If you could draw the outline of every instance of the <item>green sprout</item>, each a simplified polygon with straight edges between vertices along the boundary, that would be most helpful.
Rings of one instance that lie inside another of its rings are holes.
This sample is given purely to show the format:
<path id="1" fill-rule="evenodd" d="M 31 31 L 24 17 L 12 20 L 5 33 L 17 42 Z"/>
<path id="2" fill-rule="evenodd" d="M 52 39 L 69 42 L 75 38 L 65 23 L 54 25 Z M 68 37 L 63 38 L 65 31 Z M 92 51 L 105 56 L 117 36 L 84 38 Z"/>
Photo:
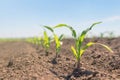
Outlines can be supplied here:
<path id="1" fill-rule="evenodd" d="M 48 49 L 50 48 L 50 44 L 51 40 L 46 31 L 44 31 L 43 44 L 44 49 L 45 47 L 46 56 L 48 56 Z"/>
<path id="2" fill-rule="evenodd" d="M 111 32 L 108 31 L 104 32 L 100 34 L 100 38 L 106 37 L 104 36 L 107 35 L 106 38 L 107 36 L 110 40 L 111 39 L 115 37 L 114 32 Z"/>
<path id="3" fill-rule="evenodd" d="M 109 32 L 108 35 L 109 33 L 109 37 L 110 39 L 114 37 L 114 32 Z"/>
<path id="4" fill-rule="evenodd" d="M 43 26 L 52 32 L 54 37 L 55 44 L 56 46 L 55 45 L 56 51 L 56 55 L 54 59 L 53 59 L 56 64 L 56 58 L 58 57 L 61 47 L 62 43 L 61 40 L 62 40 L 64 35 L 63 34 L 58 37 L 55 33 L 54 30 L 55 29 L 48 26 Z"/>
<path id="5" fill-rule="evenodd" d="M 93 46 L 91 45 L 97 44 L 102 46 L 111 52 L 113 52 L 109 47 L 103 44 L 100 43 L 88 42 L 84 47 L 83 44 L 86 34 L 97 24 L 100 24 L 102 22 L 98 22 L 93 24 L 90 26 L 90 27 L 83 31 L 82 30 L 81 36 L 80 34 L 77 38 L 76 32 L 72 27 L 65 24 L 60 24 L 55 27 L 56 28 L 62 27 L 66 27 L 70 29 L 72 32 L 72 36 L 74 37 L 75 41 L 75 47 L 71 46 L 71 49 L 77 61 L 77 68 L 75 69 L 80 70 L 80 61 L 82 56 L 88 47 Z"/>
<path id="6" fill-rule="evenodd" d="M 35 45 L 40 45 L 40 41 L 42 39 L 39 37 L 35 37 L 34 36 L 33 41 Z"/>
<path id="7" fill-rule="evenodd" d="M 39 37 L 35 37 L 31 38 L 27 38 L 26 41 L 33 44 L 38 45 L 42 44 L 41 43 L 41 39 L 43 38 Z"/>
<path id="8" fill-rule="evenodd" d="M 104 33 L 100 33 L 100 38 L 104 38 Z"/>
<path id="9" fill-rule="evenodd" d="M 54 38 L 56 46 L 56 55 L 54 59 L 55 63 L 56 61 L 57 56 L 58 57 L 61 47 L 62 43 L 61 41 L 63 38 L 63 34 L 59 37 L 55 34 L 54 33 Z"/>
<path id="10" fill-rule="evenodd" d="M 63 39 L 63 34 L 59 37 L 55 34 L 54 33 L 54 38 L 56 45 L 56 54 L 58 54 L 60 50 L 62 44 L 61 40 Z"/>
<path id="11" fill-rule="evenodd" d="M 34 39 L 32 38 L 28 38 L 27 37 L 26 42 L 34 44 Z"/>

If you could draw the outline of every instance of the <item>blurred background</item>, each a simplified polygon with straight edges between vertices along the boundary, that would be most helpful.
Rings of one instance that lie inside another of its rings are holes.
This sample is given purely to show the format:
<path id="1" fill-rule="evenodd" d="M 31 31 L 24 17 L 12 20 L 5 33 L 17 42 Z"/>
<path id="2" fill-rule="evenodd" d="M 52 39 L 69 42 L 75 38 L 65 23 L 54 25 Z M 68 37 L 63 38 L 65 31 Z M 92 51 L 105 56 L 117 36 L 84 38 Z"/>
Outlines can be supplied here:
<path id="1" fill-rule="evenodd" d="M 37 36 L 42 36 L 43 34 L 43 30 L 42 26 L 44 25 L 51 26 L 51 27 L 61 23 L 64 23 L 73 26 L 73 27 L 77 32 L 78 34 L 82 33 L 80 32 L 85 29 L 91 25 L 92 23 L 102 21 L 102 23 L 97 25 L 89 32 L 88 36 L 101 36 L 103 32 L 104 33 L 107 35 L 110 35 L 110 33 L 116 37 L 120 35 L 120 9 L 120 0 L 0 0 L 0 38 L 21 38 Z M 63 28 L 61 29 L 56 29 L 56 33 L 58 34 L 65 33 L 66 36 L 69 37 L 71 36 L 71 32 L 66 29 L 67 28 Z M 52 33 L 48 34 L 51 35 L 51 34 Z"/>

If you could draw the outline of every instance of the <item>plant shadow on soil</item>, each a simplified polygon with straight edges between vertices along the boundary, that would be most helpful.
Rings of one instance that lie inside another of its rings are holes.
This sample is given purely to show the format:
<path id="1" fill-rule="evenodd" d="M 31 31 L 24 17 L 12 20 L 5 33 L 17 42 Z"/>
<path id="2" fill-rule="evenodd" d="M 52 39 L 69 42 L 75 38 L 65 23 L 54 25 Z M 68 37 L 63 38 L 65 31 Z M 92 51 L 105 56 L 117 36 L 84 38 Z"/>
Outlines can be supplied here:
<path id="1" fill-rule="evenodd" d="M 56 70 L 50 69 L 48 70 L 50 71 L 55 75 L 58 77 L 61 77 L 65 80 L 73 80 L 70 78 L 75 77 L 73 78 L 78 78 L 83 76 L 87 76 L 85 77 L 89 76 L 93 77 L 97 75 L 96 74 L 100 73 L 96 71 L 93 71 L 95 72 L 88 70 L 82 69 L 74 68 L 73 71 L 70 72 L 72 73 L 65 75 L 59 75 L 59 74 Z M 53 64 L 53 68 L 55 65 L 59 65 L 58 59 L 60 59 L 60 56 L 57 57 L 59 58 L 53 58 L 50 63 Z M 74 64 L 74 67 L 75 67 L 76 64 Z M 80 65 L 82 65 L 81 63 Z M 67 57 L 67 59 L 68 59 L 68 58 Z M 89 77 L 89 79 L 90 79 L 90 78 Z"/>
<path id="2" fill-rule="evenodd" d="M 97 76 L 95 75 L 99 73 L 100 72 L 93 72 L 88 70 L 84 70 L 76 68 L 74 69 L 72 70 L 74 71 L 70 72 L 72 73 L 65 76 L 63 75 L 64 76 L 59 76 L 59 74 L 53 70 L 51 69 L 49 69 L 53 74 L 59 77 L 65 78 L 63 79 L 65 80 L 73 80 L 71 78 L 72 76 L 76 78 L 78 78 L 82 76 L 86 76 L 86 77 L 91 75 L 91 77 Z M 56 62 L 55 64 L 57 64 Z M 90 78 L 89 77 L 89 79 L 90 79 Z"/>

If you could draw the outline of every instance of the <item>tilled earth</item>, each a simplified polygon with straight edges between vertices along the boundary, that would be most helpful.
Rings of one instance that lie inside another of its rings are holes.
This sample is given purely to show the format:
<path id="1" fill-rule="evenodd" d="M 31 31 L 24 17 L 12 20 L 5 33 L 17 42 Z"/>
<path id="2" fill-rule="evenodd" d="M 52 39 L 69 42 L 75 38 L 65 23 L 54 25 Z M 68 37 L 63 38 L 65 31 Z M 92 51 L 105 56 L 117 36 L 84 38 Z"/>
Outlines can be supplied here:
<path id="1" fill-rule="evenodd" d="M 86 38 L 84 44 L 90 41 L 98 42 L 103 43 L 111 47 L 114 52 L 115 53 L 111 53 L 105 49 L 100 46 L 96 45 L 93 46 L 87 49 L 84 55 L 82 56 L 81 61 L 81 71 L 80 75 L 76 77 L 74 74 L 72 74 L 74 70 L 76 67 L 76 60 L 72 53 L 70 48 L 72 44 L 73 46 L 74 44 L 74 40 L 72 39 L 67 39 L 63 40 L 63 44 L 59 55 L 57 59 L 57 63 L 55 64 L 51 61 L 54 59 L 55 55 L 55 45 L 56 44 L 52 43 L 50 49 L 48 53 L 48 56 L 45 55 L 45 51 L 43 47 L 42 49 L 42 46 L 36 46 L 32 44 L 25 42 L 21 41 L 17 42 L 0 42 L 0 80 L 120 80 L 120 38 L 114 38 L 110 39 L 106 38 L 100 39 L 101 38 L 90 39 Z"/>

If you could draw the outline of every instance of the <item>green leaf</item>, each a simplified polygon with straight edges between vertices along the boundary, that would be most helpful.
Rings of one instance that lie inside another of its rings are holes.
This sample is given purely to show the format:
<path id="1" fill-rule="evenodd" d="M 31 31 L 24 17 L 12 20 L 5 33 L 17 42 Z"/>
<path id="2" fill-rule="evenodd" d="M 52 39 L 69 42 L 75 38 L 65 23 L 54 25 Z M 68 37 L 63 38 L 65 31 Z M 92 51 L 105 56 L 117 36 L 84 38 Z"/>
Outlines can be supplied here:
<path id="1" fill-rule="evenodd" d="M 46 31 L 44 31 L 44 41 L 48 41 L 48 36 Z"/>
<path id="2" fill-rule="evenodd" d="M 101 45 L 102 46 L 112 53 L 113 53 L 112 49 L 106 45 L 105 44 L 97 43 L 93 43 L 96 44 Z"/>
<path id="3" fill-rule="evenodd" d="M 72 27 L 67 27 L 72 31 L 72 35 L 75 39 L 76 37 L 76 32 Z"/>
<path id="4" fill-rule="evenodd" d="M 69 25 L 66 24 L 59 24 L 53 27 L 54 28 L 66 27 Z"/>
<path id="5" fill-rule="evenodd" d="M 86 50 L 80 50 L 80 53 L 79 58 L 82 56 L 85 51 Z"/>
<path id="6" fill-rule="evenodd" d="M 90 31 L 92 28 L 92 27 L 98 24 L 103 23 L 101 22 L 95 22 L 97 23 L 93 23 L 90 27 Z"/>
<path id="7" fill-rule="evenodd" d="M 86 49 L 96 43 L 92 42 L 88 42 L 84 48 L 82 49 L 85 50 L 86 50 Z"/>
<path id="8" fill-rule="evenodd" d="M 55 41 L 56 45 L 56 48 L 59 48 L 60 46 L 60 42 L 58 37 L 55 33 L 54 36 Z"/>
<path id="9" fill-rule="evenodd" d="M 78 56 L 76 51 L 74 47 L 72 46 L 71 45 L 71 49 L 73 53 L 77 60 L 78 60 Z"/>
<path id="10" fill-rule="evenodd" d="M 113 53 L 114 52 L 110 49 L 112 48 L 110 48 L 106 45 L 100 43 L 88 42 L 85 47 L 82 48 L 80 53 L 81 57 L 82 55 L 87 48 L 95 44 L 101 45 L 102 46 L 108 50 L 109 51 Z"/>
<path id="11" fill-rule="evenodd" d="M 60 41 L 63 39 L 64 35 L 62 35 L 64 34 L 60 35 L 59 40 Z"/>
<path id="12" fill-rule="evenodd" d="M 46 31 L 44 31 L 44 40 L 43 38 L 44 42 L 44 45 L 47 49 L 49 46 L 49 38 Z"/>
<path id="13" fill-rule="evenodd" d="M 86 49 L 96 43 L 91 42 L 88 42 L 85 47 L 83 47 L 80 51 L 80 56 L 82 56 Z"/>
<path id="14" fill-rule="evenodd" d="M 100 22 L 95 22 L 97 23 L 93 23 L 90 27 L 83 31 L 82 32 L 80 36 L 79 37 L 80 46 L 81 46 L 87 33 L 96 25 L 102 23 Z"/>
<path id="15" fill-rule="evenodd" d="M 51 27 L 47 26 L 42 26 L 44 27 L 52 32 L 54 32 L 54 31 Z"/>
<path id="16" fill-rule="evenodd" d="M 54 27 L 52 28 L 55 28 L 66 27 L 70 29 L 72 33 L 72 35 L 75 39 L 76 37 L 76 31 L 70 26 L 66 24 L 59 24 Z"/>

